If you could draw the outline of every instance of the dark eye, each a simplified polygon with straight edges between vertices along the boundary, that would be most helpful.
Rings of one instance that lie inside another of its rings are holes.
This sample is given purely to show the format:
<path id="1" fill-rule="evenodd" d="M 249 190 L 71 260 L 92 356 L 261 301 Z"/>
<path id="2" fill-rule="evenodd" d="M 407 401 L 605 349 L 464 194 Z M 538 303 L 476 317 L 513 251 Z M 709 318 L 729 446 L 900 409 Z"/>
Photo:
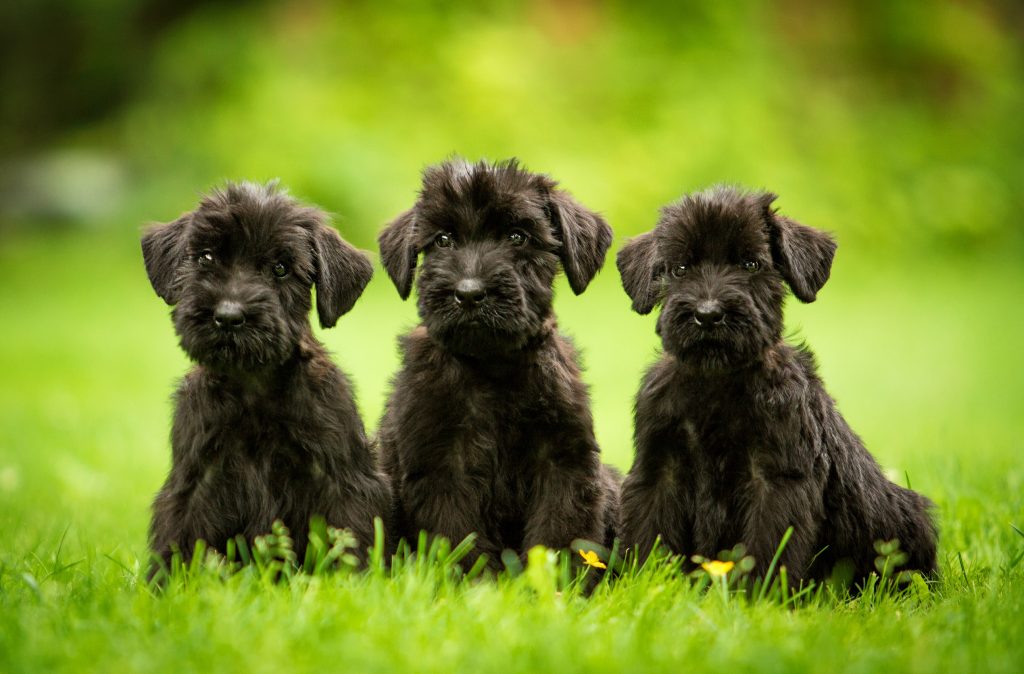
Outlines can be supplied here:
<path id="1" fill-rule="evenodd" d="M 760 267 L 759 261 L 754 260 L 748 260 L 743 263 L 743 268 L 749 272 L 753 272 L 757 271 Z"/>
<path id="2" fill-rule="evenodd" d="M 451 234 L 446 232 L 442 232 L 436 236 L 434 242 L 437 247 L 441 248 L 445 248 L 452 247 L 454 243 L 454 240 Z"/>
<path id="3" fill-rule="evenodd" d="M 198 253 L 195 258 L 198 265 L 205 266 L 213 264 L 215 260 L 212 252 L 208 250 L 205 250 Z"/>
<path id="4" fill-rule="evenodd" d="M 679 278 L 685 275 L 687 268 L 685 264 L 679 264 L 672 268 L 671 272 L 674 277 Z"/>
<path id="5" fill-rule="evenodd" d="M 287 276 L 289 272 L 288 268 L 283 262 L 278 262 L 273 265 L 272 270 L 275 276 L 279 278 L 283 278 Z"/>
<path id="6" fill-rule="evenodd" d="M 516 229 L 508 234 L 508 239 L 513 246 L 522 246 L 528 241 L 529 235 L 521 229 Z"/>

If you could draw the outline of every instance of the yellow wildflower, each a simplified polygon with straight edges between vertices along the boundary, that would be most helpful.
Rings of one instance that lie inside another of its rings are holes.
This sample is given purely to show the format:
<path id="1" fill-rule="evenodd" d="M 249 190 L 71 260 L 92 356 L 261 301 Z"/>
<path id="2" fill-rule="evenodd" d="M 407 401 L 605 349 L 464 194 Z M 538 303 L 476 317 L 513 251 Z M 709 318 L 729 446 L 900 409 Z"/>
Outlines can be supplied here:
<path id="1" fill-rule="evenodd" d="M 729 571 L 733 569 L 735 565 L 733 561 L 724 561 L 712 560 L 701 564 L 702 568 L 710 575 L 716 577 L 724 577 Z"/>
<path id="2" fill-rule="evenodd" d="M 595 551 L 588 551 L 580 550 L 579 553 L 583 559 L 585 564 L 589 566 L 601 569 L 607 569 L 606 565 L 601 561 Z"/>

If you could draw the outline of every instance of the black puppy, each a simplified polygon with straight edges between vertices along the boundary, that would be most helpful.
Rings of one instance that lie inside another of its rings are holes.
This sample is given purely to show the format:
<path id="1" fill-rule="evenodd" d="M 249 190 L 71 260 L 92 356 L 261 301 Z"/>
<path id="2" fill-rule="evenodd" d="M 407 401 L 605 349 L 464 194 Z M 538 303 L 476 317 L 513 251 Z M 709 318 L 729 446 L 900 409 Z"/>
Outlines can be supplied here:
<path id="1" fill-rule="evenodd" d="M 141 239 L 146 269 L 156 293 L 174 307 L 172 317 L 182 347 L 196 364 L 179 385 L 172 434 L 172 468 L 154 502 L 150 536 L 153 550 L 166 561 L 176 549 L 188 560 L 198 539 L 221 551 L 236 533 L 250 538 L 270 531 L 273 520 L 280 518 L 292 533 L 299 562 L 303 556 L 311 516 L 322 515 L 330 526 L 350 528 L 362 547 L 373 543 L 373 517 L 389 518 L 391 511 L 390 485 L 375 463 L 347 380 L 312 333 L 308 318 L 311 287 L 316 284 L 317 309 L 322 327 L 330 327 L 352 307 L 373 273 L 367 257 L 342 240 L 319 210 L 302 206 L 276 185 L 230 184 L 204 198 L 197 209 L 170 223 L 152 226 Z"/>
<path id="2" fill-rule="evenodd" d="M 601 463 L 593 431 L 589 400 L 572 345 L 558 332 L 552 309 L 552 282 L 561 264 L 575 293 L 582 293 L 601 266 L 613 234 L 601 217 L 579 205 L 550 178 L 525 171 L 513 160 L 496 164 L 451 160 L 426 170 L 418 202 L 387 227 L 379 237 L 382 261 L 403 299 L 409 296 L 419 255 L 424 257 L 418 281 L 420 326 L 400 340 L 404 358 L 378 431 L 382 457 L 399 499 L 400 531 L 412 540 L 422 529 L 457 542 L 473 531 L 478 535 L 469 563 L 485 552 L 494 569 L 504 548 L 520 553 L 536 544 L 565 549 L 575 538 L 610 544 L 617 516 L 619 479 Z"/>
<path id="3" fill-rule="evenodd" d="M 672 552 L 710 557 L 741 542 L 756 560 L 755 573 L 763 575 L 788 526 L 795 529 L 780 559 L 792 580 L 827 577 L 840 562 L 857 579 L 874 570 L 875 541 L 897 539 L 907 557 L 906 568 L 933 574 L 936 567 L 936 531 L 929 515 L 930 502 L 921 495 L 891 483 L 843 419 L 819 379 L 811 351 L 782 341 L 784 281 L 802 302 L 812 302 L 829 277 L 836 244 L 830 236 L 778 215 L 771 207 L 776 195 L 720 187 L 686 197 L 663 209 L 657 228 L 632 240 L 618 253 L 617 264 L 634 310 L 646 315 L 660 302 L 664 305 L 656 325 L 666 353 L 646 374 L 637 397 L 635 424 L 636 460 L 623 485 L 623 540 L 645 557 L 659 534 Z"/>

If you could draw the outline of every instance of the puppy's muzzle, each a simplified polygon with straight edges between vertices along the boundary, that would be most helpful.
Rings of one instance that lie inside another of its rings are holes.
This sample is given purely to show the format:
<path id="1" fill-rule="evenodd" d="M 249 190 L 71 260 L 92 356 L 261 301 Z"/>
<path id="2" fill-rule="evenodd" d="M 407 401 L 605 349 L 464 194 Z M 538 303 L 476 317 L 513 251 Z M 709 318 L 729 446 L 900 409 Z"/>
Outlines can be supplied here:
<path id="1" fill-rule="evenodd" d="M 725 310 L 721 303 L 716 300 L 704 300 L 698 304 L 694 311 L 694 319 L 697 324 L 704 327 L 709 327 L 721 324 L 725 316 Z"/>
<path id="2" fill-rule="evenodd" d="M 487 292 L 483 282 L 478 279 L 472 278 L 470 279 L 462 279 L 456 285 L 454 291 L 454 295 L 456 303 L 464 308 L 473 308 L 479 305 L 486 299 Z"/>
<path id="3" fill-rule="evenodd" d="M 219 303 L 215 309 L 214 314 L 214 321 L 218 328 L 227 331 L 238 330 L 245 322 L 245 315 L 243 306 L 238 301 L 224 300 Z"/>

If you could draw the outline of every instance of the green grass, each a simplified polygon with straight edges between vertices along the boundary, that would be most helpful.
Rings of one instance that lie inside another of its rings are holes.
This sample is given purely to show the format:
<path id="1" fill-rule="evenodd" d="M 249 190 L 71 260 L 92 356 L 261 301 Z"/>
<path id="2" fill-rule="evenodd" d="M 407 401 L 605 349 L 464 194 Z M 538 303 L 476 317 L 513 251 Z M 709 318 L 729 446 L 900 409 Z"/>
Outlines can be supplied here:
<path id="1" fill-rule="evenodd" d="M 1024 528 L 1024 353 L 1024 317 L 1019 310 L 1024 284 L 1017 260 L 984 259 L 877 262 L 870 254 L 842 250 L 831 281 L 814 305 L 789 307 L 788 324 L 818 352 L 825 380 L 850 422 L 894 478 L 930 495 L 939 506 L 942 579 L 928 594 L 812 600 L 794 608 L 701 590 L 667 566 L 631 573 L 585 597 L 571 590 L 556 595 L 557 569 L 540 562 L 520 577 L 460 583 L 440 560 L 386 572 L 303 577 L 274 585 L 250 570 L 223 580 L 207 571 L 154 597 L 137 579 L 144 560 L 148 505 L 168 466 L 169 393 L 187 364 L 177 348 L 165 308 L 148 287 L 134 237 L 79 233 L 7 236 L 0 247 L 2 327 L 0 349 L 0 672 L 67 670 L 130 671 L 252 670 L 645 672 L 650 671 L 1024 671 L 1024 537 L 1012 527 Z M 612 266 L 579 298 L 560 286 L 557 304 L 562 326 L 581 346 L 592 391 L 598 436 L 608 460 L 627 469 L 631 458 L 631 400 L 642 371 L 656 350 L 652 318 L 632 315 Z M 401 302 L 381 272 L 353 311 L 323 338 L 355 381 L 367 425 L 374 427 L 396 359 L 393 337 L 415 320 L 413 305 Z"/>

